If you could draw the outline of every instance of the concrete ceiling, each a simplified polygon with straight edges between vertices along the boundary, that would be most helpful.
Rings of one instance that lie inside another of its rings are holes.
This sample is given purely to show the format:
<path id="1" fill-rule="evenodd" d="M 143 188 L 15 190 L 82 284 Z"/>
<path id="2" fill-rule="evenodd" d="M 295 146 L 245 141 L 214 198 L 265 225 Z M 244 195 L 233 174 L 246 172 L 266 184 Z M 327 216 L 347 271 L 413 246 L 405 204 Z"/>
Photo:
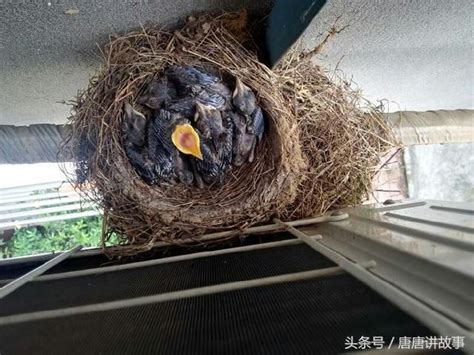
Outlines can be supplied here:
<path id="1" fill-rule="evenodd" d="M 473 35 L 474 15 L 474 2 L 467 0 L 446 1 L 414 0 L 390 0 L 382 1 L 360 0 L 330 0 L 314 20 L 304 35 L 303 40 L 306 47 L 318 42 L 318 36 L 332 26 L 335 20 L 339 16 L 338 24 L 349 24 L 348 28 L 328 43 L 325 54 L 320 57 L 322 63 L 334 68 L 340 60 L 339 66 L 347 76 L 352 77 L 370 100 L 386 99 L 390 101 L 390 111 L 407 110 L 421 111 L 444 109 L 469 109 L 474 107 L 474 39 Z"/>
<path id="2" fill-rule="evenodd" d="M 328 0 L 328 4 L 314 20 L 302 38 L 306 46 L 312 46 L 320 40 L 320 34 L 330 28 L 338 15 L 340 24 L 351 25 L 327 45 L 326 52 L 318 59 L 330 68 L 339 62 L 346 75 L 352 76 L 368 97 L 374 100 L 383 98 L 395 102 L 389 107 L 393 112 L 399 109 L 416 110 L 473 108 L 473 38 L 472 34 L 473 6 L 470 0 L 460 0 L 445 2 L 422 0 L 414 1 Z M 83 88 L 99 64 L 96 43 L 103 43 L 109 34 L 125 31 L 146 23 L 169 24 L 193 12 L 214 9 L 237 9 L 243 6 L 261 11 L 268 7 L 269 1 L 200 0 L 152 1 L 91 1 L 46 0 L 26 2 L 0 2 L 2 17 L 0 25 L 0 124 L 65 123 L 70 108 L 59 102 L 73 98 L 79 89 Z"/>

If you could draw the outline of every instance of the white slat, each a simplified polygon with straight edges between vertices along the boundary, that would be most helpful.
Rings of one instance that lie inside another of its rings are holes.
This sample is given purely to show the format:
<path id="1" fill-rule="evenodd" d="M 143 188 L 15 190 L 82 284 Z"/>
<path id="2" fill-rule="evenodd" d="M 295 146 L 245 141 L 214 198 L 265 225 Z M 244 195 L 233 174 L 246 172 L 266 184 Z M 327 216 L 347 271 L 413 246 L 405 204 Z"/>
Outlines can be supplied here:
<path id="1" fill-rule="evenodd" d="M 19 193 L 30 192 L 49 189 L 58 188 L 65 182 L 61 181 L 54 181 L 52 182 L 42 183 L 38 184 L 26 185 L 4 188 L 0 189 L 0 196 Z"/>
<path id="2" fill-rule="evenodd" d="M 74 196 L 54 199 L 44 200 L 29 202 L 24 203 L 15 205 L 0 205 L 0 212 L 9 211 L 16 211 L 24 209 L 33 208 L 38 208 L 44 206 L 54 206 L 78 202 L 82 199 L 78 194 Z"/>
<path id="3" fill-rule="evenodd" d="M 66 220 L 79 218 L 90 217 L 100 215 L 100 212 L 96 210 L 92 210 L 90 211 L 81 212 L 52 216 L 39 218 L 13 222 L 0 223 L 0 230 L 4 230 L 35 225 L 39 225 L 50 222 Z"/>
<path id="4" fill-rule="evenodd" d="M 5 198 L 0 197 L 0 205 L 20 203 L 21 202 L 34 201 L 45 200 L 55 198 L 70 197 L 68 196 L 79 195 L 74 191 L 63 192 L 57 191 L 58 192 L 43 193 L 33 194 L 35 195 L 9 197 L 4 199 Z"/>
<path id="5" fill-rule="evenodd" d="M 88 210 L 92 208 L 93 204 L 89 202 L 85 202 L 83 203 L 67 204 L 58 206 L 39 209 L 35 209 L 5 214 L 0 214 L 0 220 L 1 222 L 14 220 L 21 219 L 29 217 L 39 217 L 46 214 L 55 213 L 70 212 L 80 210 Z"/>

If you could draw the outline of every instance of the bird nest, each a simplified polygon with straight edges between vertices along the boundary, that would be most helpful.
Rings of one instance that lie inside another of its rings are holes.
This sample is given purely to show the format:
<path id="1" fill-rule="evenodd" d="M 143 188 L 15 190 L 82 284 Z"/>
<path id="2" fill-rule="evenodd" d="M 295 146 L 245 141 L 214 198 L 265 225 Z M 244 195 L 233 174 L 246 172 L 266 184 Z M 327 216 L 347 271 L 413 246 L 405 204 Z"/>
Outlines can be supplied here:
<path id="1" fill-rule="evenodd" d="M 71 135 L 66 143 L 64 152 L 71 155 L 75 164 L 75 174 L 71 178 L 82 192 L 90 191 L 90 183 L 95 188 L 88 195 L 104 209 L 103 246 L 113 232 L 120 236 L 120 242 L 108 252 L 117 255 L 128 255 L 148 250 L 158 241 L 174 244 L 184 239 L 198 241 L 203 234 L 215 231 L 242 229 L 268 220 L 274 216 L 288 219 L 319 215 L 329 209 L 358 203 L 366 197 L 381 153 L 389 147 L 392 140 L 389 130 L 374 109 L 362 110 L 360 96 L 343 82 L 335 83 L 301 51 L 294 50 L 272 71 L 258 60 L 255 48 L 246 28 L 245 16 L 241 14 L 223 14 L 188 19 L 178 30 L 145 29 L 112 39 L 103 50 L 104 64 L 90 83 L 88 88 L 78 96 L 71 119 Z M 141 109 L 139 99 L 153 78 L 172 65 L 209 69 L 232 81 L 238 78 L 255 92 L 266 119 L 265 135 L 256 150 L 254 160 L 228 171 L 222 184 L 206 185 L 202 188 L 183 184 L 147 184 L 137 173 L 130 163 L 123 145 L 122 127 L 126 102 Z"/>

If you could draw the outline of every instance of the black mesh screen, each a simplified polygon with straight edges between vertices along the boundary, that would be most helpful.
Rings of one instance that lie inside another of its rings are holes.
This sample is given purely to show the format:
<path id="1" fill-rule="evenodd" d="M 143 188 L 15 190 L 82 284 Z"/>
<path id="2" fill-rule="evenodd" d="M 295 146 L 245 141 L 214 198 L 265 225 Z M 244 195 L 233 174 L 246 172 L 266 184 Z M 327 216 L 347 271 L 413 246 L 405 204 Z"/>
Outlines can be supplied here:
<path id="1" fill-rule="evenodd" d="M 113 272 L 109 273 L 64 279 L 28 283 L 9 296 L 0 301 L 0 315 L 12 314 L 67 307 L 149 295 L 217 284 L 272 276 L 327 267 L 334 265 L 330 260 L 319 254 L 304 244 L 295 245 L 221 255 L 140 268 Z"/>
<path id="2" fill-rule="evenodd" d="M 156 248 L 132 257 L 125 257 L 118 260 L 110 260 L 103 254 L 70 257 L 46 272 L 46 274 L 79 270 L 107 265 L 121 264 L 173 256 L 188 254 L 192 252 L 196 252 L 242 246 L 258 244 L 266 242 L 294 239 L 292 235 L 286 232 L 282 232 L 268 235 L 251 235 L 238 237 L 212 244 L 212 243 L 202 246 L 196 245 L 188 247 L 177 247 L 173 246 Z M 23 262 L 19 264 L 5 265 L 0 266 L 0 280 L 17 278 L 37 267 L 44 263 L 48 259 L 41 261 L 35 261 Z"/>
<path id="3" fill-rule="evenodd" d="M 222 354 L 330 354 L 344 351 L 344 341 L 346 336 L 383 336 L 387 339 L 393 337 L 432 335 L 431 331 L 350 276 L 345 275 L 320 279 L 255 288 L 139 307 L 53 319 L 0 327 L 1 355 L 20 354 Z M 136 277 L 142 278 L 137 272 Z"/>

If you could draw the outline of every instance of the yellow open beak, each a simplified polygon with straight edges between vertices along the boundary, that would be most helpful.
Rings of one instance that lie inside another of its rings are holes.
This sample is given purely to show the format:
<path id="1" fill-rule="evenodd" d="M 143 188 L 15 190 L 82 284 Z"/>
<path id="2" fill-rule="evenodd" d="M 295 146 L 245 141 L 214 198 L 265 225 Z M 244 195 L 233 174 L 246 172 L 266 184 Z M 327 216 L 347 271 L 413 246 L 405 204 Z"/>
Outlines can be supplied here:
<path id="1" fill-rule="evenodd" d="M 185 154 L 191 155 L 201 160 L 203 159 L 200 147 L 200 137 L 194 129 L 190 124 L 184 124 L 180 125 L 177 125 L 174 130 L 171 137 L 173 143 L 179 151 Z"/>

